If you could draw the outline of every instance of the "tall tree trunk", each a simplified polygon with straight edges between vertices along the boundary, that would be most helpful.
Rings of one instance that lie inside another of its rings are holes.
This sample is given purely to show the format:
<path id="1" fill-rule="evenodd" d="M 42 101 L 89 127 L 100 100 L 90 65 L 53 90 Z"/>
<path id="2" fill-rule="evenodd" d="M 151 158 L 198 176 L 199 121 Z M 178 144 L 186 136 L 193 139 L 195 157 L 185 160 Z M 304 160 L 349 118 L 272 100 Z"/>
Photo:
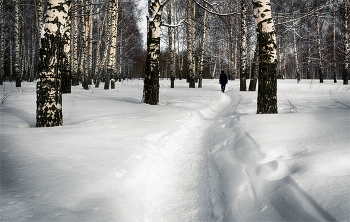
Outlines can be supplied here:
<path id="1" fill-rule="evenodd" d="M 310 32 L 311 28 L 310 23 L 310 16 L 309 16 L 307 18 L 307 39 L 308 37 L 307 41 L 308 47 L 307 52 L 308 50 L 307 55 L 308 55 L 307 64 L 307 79 L 311 79 L 311 69 L 310 71 L 311 67 L 311 37 Z M 308 1 L 307 9 L 308 13 L 308 15 L 309 15 L 310 7 L 310 2 Z"/>
<path id="2" fill-rule="evenodd" d="M 300 71 L 299 66 L 298 53 L 297 46 L 296 33 L 295 22 L 294 18 L 295 18 L 294 8 L 294 4 L 293 0 L 292 1 L 292 6 L 291 4 L 292 10 L 292 17 L 293 35 L 293 46 L 294 52 L 295 70 L 295 79 L 296 77 L 298 84 L 300 81 Z"/>
<path id="3" fill-rule="evenodd" d="M 259 75 L 259 46 L 257 43 L 254 54 L 254 59 L 252 69 L 252 73 L 249 86 L 249 91 L 256 91 L 256 86 Z"/>
<path id="4" fill-rule="evenodd" d="M 246 23 L 247 13 L 246 2 L 247 1 L 243 0 L 241 2 L 241 27 L 240 32 L 241 30 L 240 53 L 240 91 L 247 91 L 246 85 L 247 73 L 247 27 Z"/>
<path id="5" fill-rule="evenodd" d="M 257 113 L 260 114 L 278 113 L 277 104 L 277 79 L 276 75 L 277 67 L 276 39 L 275 34 L 274 23 L 272 17 L 270 0 L 253 0 L 254 15 L 257 29 L 257 36 L 259 47 L 259 73 L 258 90 L 257 109 Z"/>
<path id="6" fill-rule="evenodd" d="M 89 17 L 87 7 L 89 6 L 85 5 L 85 1 L 82 2 L 84 2 L 81 19 L 82 21 L 81 43 L 82 47 L 81 51 L 82 69 L 82 77 L 83 77 L 82 81 L 82 85 L 85 90 L 88 90 L 89 88 L 89 82 L 88 63 L 88 42 L 89 34 L 88 25 Z"/>
<path id="7" fill-rule="evenodd" d="M 192 32 L 193 32 L 192 28 L 193 24 L 192 15 L 192 1 L 190 0 L 186 0 L 187 18 L 186 26 L 187 36 L 187 56 L 188 70 L 187 81 L 189 84 L 189 88 L 195 88 L 195 72 L 194 74 L 195 69 L 195 65 L 193 57 L 193 43 Z"/>
<path id="8" fill-rule="evenodd" d="M 281 47 L 281 42 L 282 38 L 277 35 L 276 36 L 276 40 L 278 45 L 277 50 L 277 59 L 278 63 L 277 72 L 277 78 L 282 78 L 283 74 L 282 73 L 282 64 Z M 279 23 L 279 15 L 277 11 L 277 23 Z M 276 33 L 278 33 L 277 27 L 276 29 Z M 254 62 L 255 60 L 255 54 L 254 56 Z M 258 47 L 257 45 L 256 47 Z"/>
<path id="9" fill-rule="evenodd" d="M 348 85 L 348 81 L 350 77 L 350 47 L 349 40 L 350 30 L 348 22 L 349 14 L 349 0 L 344 0 L 344 32 L 345 30 L 344 39 L 344 47 L 345 59 L 344 63 L 345 69 L 343 73 L 343 83 L 344 85 Z"/>
<path id="10" fill-rule="evenodd" d="M 336 15 L 335 0 L 333 0 L 333 77 L 334 83 L 337 83 L 337 74 L 336 70 L 337 66 L 336 57 Z"/>
<path id="11" fill-rule="evenodd" d="M 173 46 L 173 36 L 172 29 L 170 26 L 168 29 L 169 46 L 170 62 L 170 76 L 171 84 L 170 88 L 174 88 L 175 74 L 175 65 L 173 55 L 173 49 L 172 44 Z M 171 1 L 170 1 L 167 6 L 168 19 L 168 23 L 171 24 L 172 22 L 172 6 Z"/>
<path id="12" fill-rule="evenodd" d="M 72 72 L 71 70 L 72 76 L 72 85 L 79 85 L 79 77 L 80 75 L 78 67 L 78 42 L 79 23 L 78 12 L 77 10 L 73 10 L 72 12 L 71 23 L 71 37 L 72 35 L 71 42 L 71 48 L 72 68 Z M 73 5 L 73 9 L 74 7 L 76 5 Z M 75 4 L 77 3 L 76 1 Z"/>
<path id="13" fill-rule="evenodd" d="M 4 77 L 5 76 L 4 71 L 4 36 L 4 24 L 3 26 L 4 20 L 3 5 L 3 1 L 5 0 L 0 0 L 0 85 L 3 85 Z"/>
<path id="14" fill-rule="evenodd" d="M 21 87 L 21 83 L 22 79 L 21 78 L 22 73 L 21 72 L 22 63 L 20 53 L 20 31 L 19 8 L 19 0 L 16 0 L 14 1 L 15 5 L 15 11 L 14 16 L 15 20 L 14 29 L 14 34 L 15 52 L 15 73 L 16 87 Z"/>
<path id="15" fill-rule="evenodd" d="M 206 34 L 207 27 L 206 24 L 206 19 L 207 11 L 204 11 L 203 20 L 203 29 L 201 45 L 200 52 L 201 53 L 200 56 L 199 66 L 198 79 L 198 88 L 202 88 L 203 68 L 204 70 L 204 54 L 205 50 Z M 207 7 L 207 3 L 206 2 L 205 7 Z"/>
<path id="16" fill-rule="evenodd" d="M 92 47 L 93 41 L 93 1 L 91 0 L 89 0 L 89 5 L 88 30 L 88 37 L 87 48 L 88 46 L 87 53 L 88 57 L 87 58 L 87 67 L 88 73 L 89 85 L 93 84 L 92 83 L 93 75 L 92 69 L 93 71 L 93 45 Z"/>
<path id="17" fill-rule="evenodd" d="M 112 37 L 111 38 L 112 32 L 112 23 L 113 11 L 112 13 L 113 5 L 113 0 L 110 0 L 108 3 L 107 16 L 107 25 L 105 37 L 106 38 L 105 43 L 106 41 L 105 49 L 103 55 L 102 65 L 101 69 L 104 77 L 104 81 L 105 83 L 104 88 L 105 90 L 109 90 L 110 80 L 110 74 L 108 71 L 109 60 L 110 54 L 110 49 Z"/>
<path id="18" fill-rule="evenodd" d="M 72 18 L 71 14 L 71 10 L 70 9 L 68 13 L 69 17 L 66 21 L 66 27 L 65 32 L 63 37 L 64 45 L 64 52 L 62 60 L 62 67 L 61 71 L 62 75 L 62 84 L 61 82 L 62 88 L 62 93 L 71 93 L 72 78 L 71 77 L 71 51 L 70 53 L 71 47 L 71 18 Z"/>
<path id="19" fill-rule="evenodd" d="M 111 0 L 111 38 L 110 45 L 109 58 L 107 75 L 115 80 L 117 76 L 116 60 L 117 38 L 118 25 L 117 27 L 118 21 L 118 4 L 119 0 Z M 114 83 L 113 83 L 111 88 L 113 89 L 115 88 Z"/>
<path id="20" fill-rule="evenodd" d="M 233 79 L 234 81 L 237 77 L 237 66 L 236 62 L 237 64 L 238 50 L 238 32 L 234 31 L 235 35 L 234 33 L 234 53 L 233 64 L 234 62 L 233 71 Z M 238 20 L 236 17 L 236 25 Z"/>
<path id="21" fill-rule="evenodd" d="M 317 47 L 318 61 L 318 65 L 319 77 L 320 83 L 323 83 L 323 66 L 322 61 L 321 44 L 321 30 L 319 18 L 319 12 L 317 9 L 316 14 L 316 18 L 317 36 Z M 318 0 L 316 0 L 317 2 L 318 4 Z M 319 5 L 317 4 L 316 4 L 317 6 Z"/>
<path id="22" fill-rule="evenodd" d="M 160 49 L 160 30 L 162 9 L 164 5 L 161 0 L 148 0 L 148 19 L 147 24 L 148 28 L 147 37 L 147 57 L 145 71 L 144 83 L 143 96 L 142 101 L 147 104 L 153 105 L 157 105 L 159 101 L 159 73 L 160 69 L 159 65 Z"/>
<path id="23" fill-rule="evenodd" d="M 68 13 L 71 3 L 67 0 L 48 0 L 47 10 L 45 16 L 45 21 L 41 38 L 41 43 L 42 47 L 40 51 L 39 75 L 40 79 L 37 85 L 37 100 L 36 123 L 36 127 L 45 127 L 58 126 L 63 124 L 62 111 L 61 71 L 63 60 L 65 56 L 64 46 L 66 43 L 63 38 L 65 33 L 67 18 L 68 20 Z"/>

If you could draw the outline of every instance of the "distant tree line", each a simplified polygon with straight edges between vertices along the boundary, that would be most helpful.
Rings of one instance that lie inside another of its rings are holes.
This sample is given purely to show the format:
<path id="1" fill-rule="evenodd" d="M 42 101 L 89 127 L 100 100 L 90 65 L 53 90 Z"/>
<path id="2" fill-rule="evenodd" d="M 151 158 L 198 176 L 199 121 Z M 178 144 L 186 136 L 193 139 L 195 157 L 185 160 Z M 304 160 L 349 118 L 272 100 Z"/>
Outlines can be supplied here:
<path id="1" fill-rule="evenodd" d="M 113 78 L 117 80 L 128 78 L 139 78 L 143 76 L 144 62 L 144 54 L 142 37 L 137 24 L 140 19 L 140 11 L 134 1 L 118 1 L 113 8 L 110 0 L 73 0 L 70 4 L 67 34 L 68 48 L 70 56 L 66 71 L 62 77 L 69 84 L 76 85 L 80 83 L 86 88 L 93 83 L 98 87 L 100 81 Z M 1 44 L 0 67 L 0 84 L 5 80 L 16 82 L 16 86 L 20 87 L 22 81 L 33 81 L 39 77 L 38 71 L 42 29 L 48 4 L 48 0 L 1 0 Z"/>

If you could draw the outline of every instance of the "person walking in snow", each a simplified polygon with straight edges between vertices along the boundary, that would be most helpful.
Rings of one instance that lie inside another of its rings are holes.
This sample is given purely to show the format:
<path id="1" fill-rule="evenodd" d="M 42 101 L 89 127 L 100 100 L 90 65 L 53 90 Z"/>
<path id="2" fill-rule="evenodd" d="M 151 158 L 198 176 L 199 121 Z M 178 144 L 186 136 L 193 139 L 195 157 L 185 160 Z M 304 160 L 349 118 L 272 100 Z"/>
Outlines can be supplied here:
<path id="1" fill-rule="evenodd" d="M 219 82 L 221 85 L 221 91 L 224 93 L 226 85 L 228 81 L 227 75 L 223 72 L 225 71 L 221 71 L 220 78 L 219 77 Z"/>

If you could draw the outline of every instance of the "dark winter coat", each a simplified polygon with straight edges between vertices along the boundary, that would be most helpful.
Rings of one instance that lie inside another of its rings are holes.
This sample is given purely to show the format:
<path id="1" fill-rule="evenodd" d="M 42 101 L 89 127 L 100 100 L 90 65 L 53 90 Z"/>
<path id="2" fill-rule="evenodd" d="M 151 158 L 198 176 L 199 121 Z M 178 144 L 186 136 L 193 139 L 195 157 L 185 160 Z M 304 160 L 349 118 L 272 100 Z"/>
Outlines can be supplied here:
<path id="1" fill-rule="evenodd" d="M 226 85 L 228 83 L 228 79 L 226 74 L 223 72 L 220 74 L 219 83 L 222 85 Z"/>

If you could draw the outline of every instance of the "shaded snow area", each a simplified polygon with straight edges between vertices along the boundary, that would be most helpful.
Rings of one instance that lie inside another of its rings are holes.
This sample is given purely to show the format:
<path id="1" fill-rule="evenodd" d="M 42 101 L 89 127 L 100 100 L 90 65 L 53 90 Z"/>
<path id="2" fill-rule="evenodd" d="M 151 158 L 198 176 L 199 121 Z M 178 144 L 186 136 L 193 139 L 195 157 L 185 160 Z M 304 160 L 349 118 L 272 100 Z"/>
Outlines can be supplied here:
<path id="1" fill-rule="evenodd" d="M 84 90 L 78 86 L 72 88 L 72 94 L 63 94 L 63 126 L 50 128 L 35 128 L 36 93 L 35 83 L 22 83 L 22 88 L 16 88 L 7 81 L 0 88 L 0 95 L 3 102 L 0 106 L 1 180 L 0 221 L 92 221 L 151 221 L 327 221 L 350 221 L 350 153 L 349 149 L 350 115 L 350 94 L 349 87 L 327 81 L 323 84 L 309 80 L 297 84 L 295 80 L 278 80 L 279 115 L 256 115 L 256 92 L 239 92 L 239 81 L 230 81 L 225 93 L 221 93 L 218 80 L 204 80 L 202 89 L 190 89 L 185 81 L 176 81 L 175 89 L 169 89 L 169 80 L 161 80 L 160 105 L 152 106 L 140 103 L 143 87 L 142 80 L 130 80 L 116 84 L 116 90 L 103 90 L 103 86 L 97 89 Z"/>

